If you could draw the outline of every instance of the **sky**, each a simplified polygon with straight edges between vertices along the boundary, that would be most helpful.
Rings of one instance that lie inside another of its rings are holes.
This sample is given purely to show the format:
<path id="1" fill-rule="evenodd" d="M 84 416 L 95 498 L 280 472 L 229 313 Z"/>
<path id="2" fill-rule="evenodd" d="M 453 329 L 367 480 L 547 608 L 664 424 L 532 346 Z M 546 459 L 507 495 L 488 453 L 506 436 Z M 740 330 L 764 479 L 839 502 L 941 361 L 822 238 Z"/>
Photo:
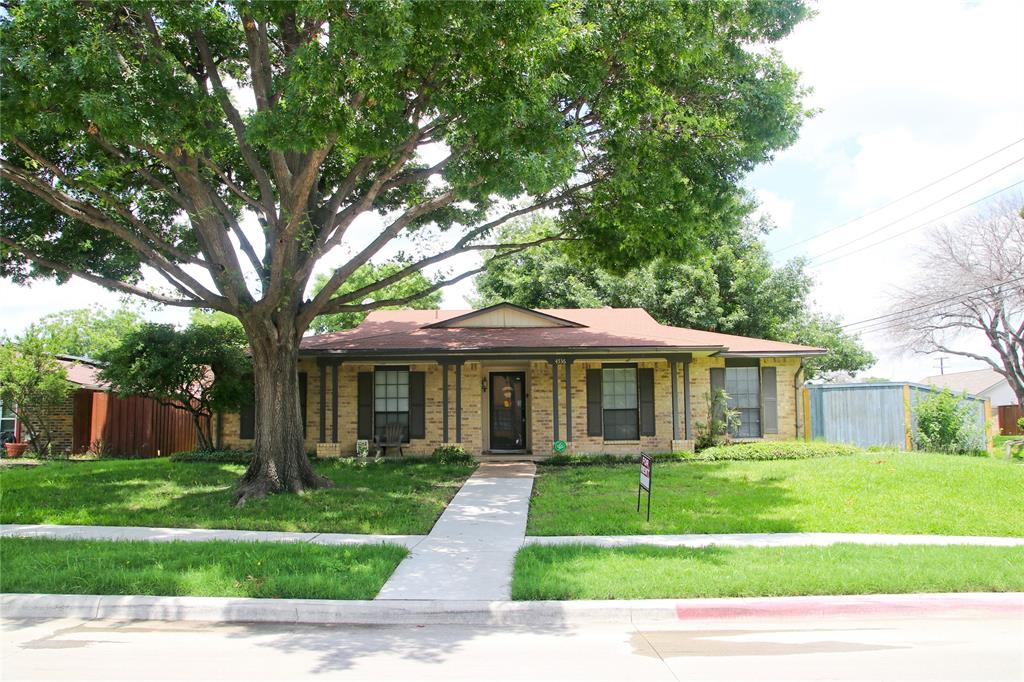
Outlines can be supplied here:
<path id="1" fill-rule="evenodd" d="M 749 176 L 745 183 L 777 225 L 766 241 L 778 264 L 797 256 L 808 256 L 815 281 L 813 307 L 852 323 L 888 312 L 888 291 L 910 279 L 914 258 L 936 221 L 951 221 L 976 207 L 968 204 L 1024 181 L 1024 43 L 1019 32 L 1024 23 L 1024 0 L 983 0 L 971 3 L 951 0 L 826 0 L 815 4 L 818 13 L 777 46 L 789 64 L 802 73 L 802 82 L 813 89 L 808 102 L 820 112 L 805 124 L 798 142 Z M 92 305 L 117 306 L 122 297 L 75 278 L 67 284 L 35 283 L 28 289 L 0 279 L 0 332 L 15 333 L 45 313 Z M 863 336 L 866 345 L 880 360 L 865 374 L 899 380 L 915 380 L 938 372 L 938 356 L 906 355 L 895 349 L 883 330 Z M 368 217 L 350 230 L 356 242 L 326 258 L 320 269 L 340 264 L 356 245 L 374 234 L 379 223 Z M 473 285 L 468 280 L 444 291 L 443 308 L 466 307 Z M 185 322 L 186 311 L 146 306 L 144 315 L 153 320 Z M 963 371 L 983 365 L 955 355 L 944 362 L 946 371 Z M 472 255 L 445 264 L 455 273 L 475 263 Z M 988 353 L 983 339 L 964 337 L 964 348 Z M 416 244 L 394 244 L 383 257 Z M 1008 190 L 1024 194 L 1024 183 Z"/>

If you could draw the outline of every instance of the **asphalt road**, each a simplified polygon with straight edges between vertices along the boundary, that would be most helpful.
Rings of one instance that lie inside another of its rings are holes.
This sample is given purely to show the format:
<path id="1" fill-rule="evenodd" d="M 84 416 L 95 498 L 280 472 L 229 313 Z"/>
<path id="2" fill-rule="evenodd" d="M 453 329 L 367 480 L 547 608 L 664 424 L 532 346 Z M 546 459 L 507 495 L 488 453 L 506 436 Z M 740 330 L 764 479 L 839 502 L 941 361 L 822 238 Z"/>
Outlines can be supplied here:
<path id="1" fill-rule="evenodd" d="M 460 626 L 307 626 L 57 620 L 2 621 L 0 676 L 4 680 L 72 679 L 77 680 L 248 680 L 307 679 L 356 680 L 587 680 L 750 680 L 755 679 L 820 680 L 1024 680 L 1024 614 L 1006 612 L 933 616 L 864 615 L 831 617 L 737 618 L 642 625 L 604 625 L 540 628 L 487 628 Z"/>

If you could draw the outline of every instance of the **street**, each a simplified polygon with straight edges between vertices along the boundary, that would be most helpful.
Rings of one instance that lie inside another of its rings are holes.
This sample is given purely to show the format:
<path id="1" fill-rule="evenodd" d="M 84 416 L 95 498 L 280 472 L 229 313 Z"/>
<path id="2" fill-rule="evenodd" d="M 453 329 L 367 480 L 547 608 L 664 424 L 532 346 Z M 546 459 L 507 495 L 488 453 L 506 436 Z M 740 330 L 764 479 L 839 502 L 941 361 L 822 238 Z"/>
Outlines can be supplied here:
<path id="1" fill-rule="evenodd" d="M 4 680 L 74 679 L 79 680 L 211 679 L 228 680 L 318 679 L 431 680 L 681 680 L 820 679 L 953 680 L 1024 680 L 1024 613 L 959 613 L 942 616 L 863 615 L 831 617 L 733 618 L 638 625 L 595 625 L 531 629 L 464 626 L 366 626 L 222 625 L 199 623 L 86 621 L 68 619 L 3 621 L 2 676 Z"/>

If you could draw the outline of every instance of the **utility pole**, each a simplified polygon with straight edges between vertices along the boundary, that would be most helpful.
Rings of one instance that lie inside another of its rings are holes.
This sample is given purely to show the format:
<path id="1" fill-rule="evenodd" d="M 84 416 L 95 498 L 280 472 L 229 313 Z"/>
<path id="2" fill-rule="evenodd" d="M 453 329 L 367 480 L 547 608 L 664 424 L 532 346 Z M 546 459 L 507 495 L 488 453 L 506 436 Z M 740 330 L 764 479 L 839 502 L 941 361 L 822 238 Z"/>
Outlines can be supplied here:
<path id="1" fill-rule="evenodd" d="M 944 360 L 949 359 L 948 356 L 939 356 L 941 357 L 937 358 L 939 365 L 940 371 L 940 375 L 944 375 Z"/>

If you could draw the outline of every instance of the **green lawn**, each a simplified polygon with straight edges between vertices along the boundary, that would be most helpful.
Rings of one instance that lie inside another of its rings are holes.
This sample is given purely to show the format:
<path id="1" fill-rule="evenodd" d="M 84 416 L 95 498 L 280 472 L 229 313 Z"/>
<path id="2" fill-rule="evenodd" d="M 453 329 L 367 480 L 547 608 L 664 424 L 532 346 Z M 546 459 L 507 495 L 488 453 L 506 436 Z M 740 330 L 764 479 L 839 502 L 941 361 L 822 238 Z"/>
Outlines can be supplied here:
<path id="1" fill-rule="evenodd" d="M 517 554 L 512 585 L 513 600 L 620 599 L 905 593 L 923 592 L 1024 591 L 1024 547 L 938 546 L 869 546 L 844 544 L 827 547 L 754 548 L 716 547 L 697 549 L 640 546 L 612 549 L 578 545 L 558 546 L 527 546 Z"/>
<path id="2" fill-rule="evenodd" d="M 144 460 L 103 460 L 92 462 L 56 462 L 34 467 L 0 469 L 0 523 L 113 525 L 400 534 L 426 534 L 474 467 L 409 461 L 360 464 L 343 461 L 317 463 L 316 470 L 334 480 L 335 488 L 314 491 L 303 495 L 273 495 L 238 508 L 232 505 L 233 487 L 245 468 L 239 465 L 174 463 L 165 458 Z"/>
<path id="3" fill-rule="evenodd" d="M 991 458 L 888 451 L 830 458 L 800 460 L 658 463 L 654 465 L 651 522 L 636 511 L 638 466 L 540 467 L 530 511 L 528 533 L 534 535 L 592 535 L 814 531 L 1013 536 L 1024 536 L 1024 466 Z"/>
<path id="4" fill-rule="evenodd" d="M 0 541 L 0 559 L 4 568 L 0 576 L 0 593 L 32 593 L 185 596 L 342 599 L 373 599 L 409 550 L 395 545 L 326 546 L 301 543 L 198 542 L 128 542 L 5 538 Z"/>

